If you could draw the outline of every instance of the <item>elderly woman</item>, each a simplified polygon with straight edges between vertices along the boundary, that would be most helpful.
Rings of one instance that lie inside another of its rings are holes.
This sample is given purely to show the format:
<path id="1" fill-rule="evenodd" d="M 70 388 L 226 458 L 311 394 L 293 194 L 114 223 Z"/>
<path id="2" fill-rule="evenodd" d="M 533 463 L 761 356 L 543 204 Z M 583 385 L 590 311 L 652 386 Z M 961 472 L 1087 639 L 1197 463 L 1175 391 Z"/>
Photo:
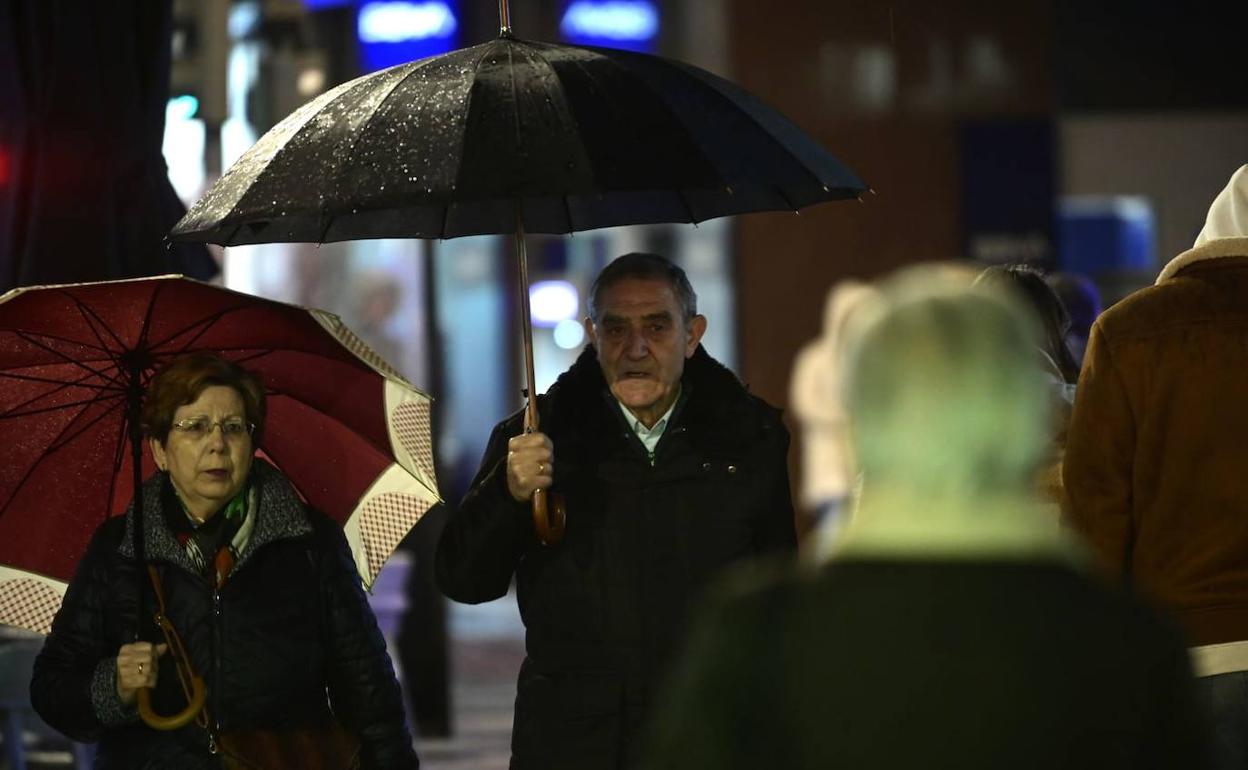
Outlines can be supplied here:
<path id="1" fill-rule="evenodd" d="M 31 689 L 33 705 L 47 722 L 73 739 L 99 742 L 96 768 L 201 768 L 228 766 L 232 735 L 264 736 L 247 750 L 273 755 L 302 744 L 304 756 L 286 760 L 299 767 L 322 767 L 329 736 L 348 734 L 339 744 L 357 742 L 361 768 L 417 768 L 394 672 L 339 525 L 305 506 L 287 478 L 254 454 L 267 410 L 263 388 L 257 377 L 226 360 L 208 354 L 177 358 L 152 380 L 141 416 L 159 472 L 144 484 L 143 525 L 147 562 L 155 567 L 167 614 L 189 654 L 193 669 L 207 682 L 208 694 L 202 718 L 175 730 L 157 731 L 140 722 L 136 707 L 138 688 L 152 687 L 152 705 L 162 715 L 187 706 L 166 644 L 149 641 L 160 636 L 149 618 L 139 618 L 140 581 L 149 580 L 133 560 L 134 509 L 102 523 L 79 567 L 36 664 Z M 147 615 L 155 609 L 154 591 L 148 587 Z"/>

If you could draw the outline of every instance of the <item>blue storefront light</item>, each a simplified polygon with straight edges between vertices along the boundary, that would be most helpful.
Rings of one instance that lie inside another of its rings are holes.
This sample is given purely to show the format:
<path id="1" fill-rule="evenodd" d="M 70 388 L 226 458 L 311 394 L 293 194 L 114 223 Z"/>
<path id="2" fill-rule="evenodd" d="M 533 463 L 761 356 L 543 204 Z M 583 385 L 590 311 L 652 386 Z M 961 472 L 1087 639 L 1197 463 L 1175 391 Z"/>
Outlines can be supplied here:
<path id="1" fill-rule="evenodd" d="M 609 47 L 645 52 L 653 51 L 656 43 L 660 26 L 660 16 L 656 3 L 651 0 L 573 0 L 566 6 L 560 26 L 563 39 L 576 44 Z"/>
<path id="2" fill-rule="evenodd" d="M 456 47 L 459 24 L 456 3 L 452 0 L 373 0 L 359 4 L 357 12 L 357 34 L 363 64 L 366 70 L 373 71 L 417 59 L 449 52 Z"/>

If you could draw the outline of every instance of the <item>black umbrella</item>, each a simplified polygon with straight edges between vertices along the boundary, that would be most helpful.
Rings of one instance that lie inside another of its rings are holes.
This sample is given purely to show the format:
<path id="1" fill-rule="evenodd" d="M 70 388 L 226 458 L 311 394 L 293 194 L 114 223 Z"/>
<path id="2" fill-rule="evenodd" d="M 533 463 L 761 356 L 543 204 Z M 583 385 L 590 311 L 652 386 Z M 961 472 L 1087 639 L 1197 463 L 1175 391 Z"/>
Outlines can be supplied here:
<path id="1" fill-rule="evenodd" d="M 563 233 L 629 224 L 692 223 L 726 215 L 769 210 L 795 210 L 819 202 L 858 197 L 867 186 L 851 171 L 782 116 L 727 80 L 678 61 L 626 51 L 521 41 L 511 34 L 506 0 L 500 0 L 501 34 L 489 43 L 386 69 L 340 85 L 300 108 L 259 139 L 190 210 L 172 231 L 173 238 L 233 245 L 275 242 L 317 242 L 396 237 L 445 238 L 476 234 L 514 233 L 519 269 L 528 399 L 526 430 L 537 430 L 524 232 Z M 542 499 L 535 498 L 535 522 L 543 542 L 558 540 L 563 514 L 548 523 Z"/>

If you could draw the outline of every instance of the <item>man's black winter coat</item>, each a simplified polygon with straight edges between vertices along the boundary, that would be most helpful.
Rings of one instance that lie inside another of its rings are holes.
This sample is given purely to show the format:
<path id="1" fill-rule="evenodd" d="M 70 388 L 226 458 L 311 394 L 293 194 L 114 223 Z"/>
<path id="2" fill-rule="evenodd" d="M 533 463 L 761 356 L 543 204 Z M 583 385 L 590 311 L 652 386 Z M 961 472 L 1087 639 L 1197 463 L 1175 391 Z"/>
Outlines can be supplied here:
<path id="1" fill-rule="evenodd" d="M 448 523 L 438 547 L 436 571 L 440 587 L 452 599 L 475 604 L 504 596 L 515 574 L 520 611 L 527 630 L 527 658 L 520 671 L 512 745 L 512 770 L 623 768 L 635 763 L 636 737 L 693 602 L 709 578 L 727 565 L 765 551 L 796 547 L 786 460 L 789 438 L 776 410 L 749 394 L 733 374 L 699 348 L 685 364 L 680 397 L 651 464 L 644 446 L 627 425 L 602 376 L 594 349 L 590 346 L 539 402 L 542 431 L 552 439 L 555 454 L 553 491 L 565 496 L 568 522 L 562 542 L 542 547 L 534 534 L 529 505 L 513 501 L 506 487 L 507 441 L 522 431 L 522 413 L 509 418 L 494 429 L 480 470 L 463 504 Z"/>

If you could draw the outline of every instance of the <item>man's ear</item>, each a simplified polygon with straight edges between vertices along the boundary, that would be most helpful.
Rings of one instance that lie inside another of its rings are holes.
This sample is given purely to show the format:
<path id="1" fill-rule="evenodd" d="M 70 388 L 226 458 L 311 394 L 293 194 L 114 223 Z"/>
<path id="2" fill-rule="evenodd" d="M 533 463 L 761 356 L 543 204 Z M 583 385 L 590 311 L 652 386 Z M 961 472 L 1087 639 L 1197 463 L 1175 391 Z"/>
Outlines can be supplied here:
<path id="1" fill-rule="evenodd" d="M 699 314 L 694 316 L 689 323 L 688 338 L 685 355 L 687 359 L 692 356 L 706 331 L 707 327 L 707 320 L 705 316 Z"/>
<path id="2" fill-rule="evenodd" d="M 149 445 L 156 465 L 159 470 L 163 471 L 167 469 L 167 456 L 163 444 L 154 438 L 149 438 Z"/>
<path id="3" fill-rule="evenodd" d="M 583 326 L 586 336 L 593 345 L 597 348 L 597 343 L 593 321 L 591 317 L 585 317 L 583 320 Z"/>

